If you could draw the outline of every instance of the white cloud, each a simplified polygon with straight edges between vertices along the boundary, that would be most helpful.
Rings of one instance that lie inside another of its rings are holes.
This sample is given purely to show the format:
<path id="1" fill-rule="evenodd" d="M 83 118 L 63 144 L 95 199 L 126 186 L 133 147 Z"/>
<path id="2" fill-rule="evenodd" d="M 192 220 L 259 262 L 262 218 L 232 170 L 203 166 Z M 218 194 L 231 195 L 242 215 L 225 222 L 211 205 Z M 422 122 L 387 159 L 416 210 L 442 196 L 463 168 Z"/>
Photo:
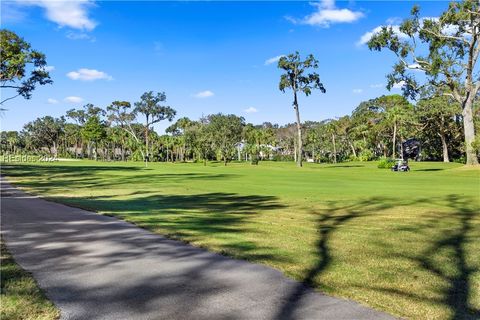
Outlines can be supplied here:
<path id="1" fill-rule="evenodd" d="M 395 89 L 401 89 L 406 83 L 406 82 L 402 80 L 403 81 L 401 81 L 397 83 L 393 84 L 392 88 Z"/>
<path id="2" fill-rule="evenodd" d="M 81 30 L 86 30 L 91 31 L 96 27 L 97 23 L 88 16 L 88 9 L 95 4 L 89 0 L 77 0 L 73 1 L 65 0 L 34 0 L 24 1 L 18 0 L 17 3 L 30 6 L 38 6 L 44 9 L 47 19 L 57 24 L 61 27 L 68 27 Z"/>
<path id="3" fill-rule="evenodd" d="M 26 19 L 27 15 L 25 11 L 20 9 L 17 3 L 8 1 L 2 1 L 1 4 L 1 8 L 0 12 L 1 20 L 3 24 L 24 22 Z"/>
<path id="4" fill-rule="evenodd" d="M 400 31 L 400 27 L 401 19 L 399 18 L 390 18 L 386 20 L 386 27 L 391 27 L 394 33 L 401 39 L 406 39 L 410 37 Z M 356 44 L 358 46 L 366 44 L 371 38 L 375 34 L 382 30 L 382 26 L 378 26 L 370 31 L 363 34 Z M 457 26 L 449 25 L 445 25 L 442 29 L 442 33 L 446 35 L 450 35 L 454 34 L 459 31 Z M 421 26 L 425 20 L 430 20 L 436 22 L 440 21 L 438 17 L 425 17 L 419 19 Z"/>
<path id="5" fill-rule="evenodd" d="M 363 89 L 353 89 L 352 92 L 356 94 L 359 94 L 363 92 Z"/>
<path id="6" fill-rule="evenodd" d="M 312 3 L 310 4 L 318 9 L 313 13 L 299 20 L 291 17 L 285 17 L 290 21 L 294 23 L 311 25 L 314 26 L 328 27 L 332 24 L 339 23 L 352 23 L 365 16 L 362 12 L 358 11 L 354 11 L 347 9 L 342 9 L 336 8 L 334 0 L 323 0 L 319 3 Z"/>
<path id="7" fill-rule="evenodd" d="M 408 64 L 408 68 L 414 70 L 412 71 L 420 72 L 424 72 L 424 71 L 418 63 L 414 63 L 409 65 Z"/>
<path id="8" fill-rule="evenodd" d="M 253 107 L 250 107 L 246 109 L 243 111 L 246 113 L 257 113 L 258 111 L 257 109 Z"/>
<path id="9" fill-rule="evenodd" d="M 376 28 L 363 34 L 356 44 L 359 46 L 366 44 L 374 35 L 382 31 L 382 26 L 377 26 Z M 408 36 L 400 31 L 399 26 L 400 25 L 386 25 L 386 27 L 391 27 L 394 33 L 401 39 L 406 39 L 409 37 Z"/>
<path id="10" fill-rule="evenodd" d="M 379 83 L 381 84 L 372 84 L 371 83 L 370 88 L 381 88 L 385 86 L 386 85 Z"/>
<path id="11" fill-rule="evenodd" d="M 264 64 L 266 65 L 270 65 L 279 61 L 280 59 L 281 58 L 285 56 L 286 55 L 279 55 L 274 57 L 273 57 L 266 60 Z"/>
<path id="12" fill-rule="evenodd" d="M 402 18 L 398 17 L 391 17 L 387 19 L 386 22 L 389 25 L 398 25 L 402 22 Z"/>
<path id="13" fill-rule="evenodd" d="M 98 79 L 112 80 L 113 78 L 105 72 L 92 69 L 81 68 L 81 69 L 67 73 L 67 77 L 68 77 L 73 80 L 89 81 L 100 80 Z"/>
<path id="14" fill-rule="evenodd" d="M 84 99 L 80 97 L 74 96 L 69 96 L 65 98 L 64 101 L 71 103 L 80 103 L 84 101 Z"/>
<path id="15" fill-rule="evenodd" d="M 211 91 L 209 90 L 205 90 L 207 91 L 202 91 L 195 94 L 194 97 L 199 98 L 206 98 L 214 96 L 214 93 Z"/>
<path id="16" fill-rule="evenodd" d="M 88 40 L 91 42 L 95 42 L 96 40 L 96 38 L 84 32 L 76 32 L 70 31 L 66 33 L 66 37 L 69 39 L 74 40 Z"/>
<path id="17" fill-rule="evenodd" d="M 47 103 L 52 104 L 57 104 L 60 102 L 57 100 L 52 98 L 48 98 L 47 101 Z"/>
<path id="18" fill-rule="evenodd" d="M 42 67 L 41 68 L 37 68 L 37 70 L 42 70 L 48 72 L 55 70 L 55 67 L 53 66 L 47 66 L 49 65 Z"/>

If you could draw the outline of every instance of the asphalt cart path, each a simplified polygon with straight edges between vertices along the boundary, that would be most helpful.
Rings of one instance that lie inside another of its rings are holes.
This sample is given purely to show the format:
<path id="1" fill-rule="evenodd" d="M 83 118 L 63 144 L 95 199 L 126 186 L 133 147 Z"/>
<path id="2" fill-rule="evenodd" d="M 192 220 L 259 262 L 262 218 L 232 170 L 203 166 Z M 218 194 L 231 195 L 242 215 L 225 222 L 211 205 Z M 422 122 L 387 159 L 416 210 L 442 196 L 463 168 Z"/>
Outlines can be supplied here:
<path id="1" fill-rule="evenodd" d="M 2 178 L 1 184 L 1 220 L 2 233 L 8 248 L 18 263 L 32 274 L 51 300 L 61 309 L 61 319 L 209 319 L 359 319 L 394 319 L 392 316 L 376 311 L 353 302 L 324 295 L 286 277 L 278 271 L 268 267 L 233 259 L 163 237 L 114 218 L 48 201 L 15 189 Z"/>

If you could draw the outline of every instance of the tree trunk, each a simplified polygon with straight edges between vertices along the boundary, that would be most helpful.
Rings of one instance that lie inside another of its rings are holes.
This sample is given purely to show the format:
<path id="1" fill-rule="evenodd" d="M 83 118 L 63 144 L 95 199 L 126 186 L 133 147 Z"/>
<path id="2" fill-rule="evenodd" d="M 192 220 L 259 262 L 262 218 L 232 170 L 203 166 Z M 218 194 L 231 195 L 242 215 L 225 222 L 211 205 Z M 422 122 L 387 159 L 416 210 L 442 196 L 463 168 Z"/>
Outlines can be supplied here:
<path id="1" fill-rule="evenodd" d="M 294 140 L 294 162 L 297 162 L 297 143 L 295 139 Z"/>
<path id="2" fill-rule="evenodd" d="M 91 141 L 88 141 L 87 147 L 88 149 L 88 159 L 91 160 L 92 158 L 92 145 Z"/>
<path id="3" fill-rule="evenodd" d="M 54 152 L 55 159 L 56 158 L 58 154 L 57 149 L 57 144 L 54 140 L 53 142 L 53 146 Z"/>
<path id="4" fill-rule="evenodd" d="M 447 142 L 446 141 L 445 133 L 442 129 L 441 133 L 436 133 L 439 135 L 441 142 L 442 146 L 443 162 L 449 162 L 449 158 Z"/>
<path id="5" fill-rule="evenodd" d="M 144 158 L 145 166 L 146 167 L 148 166 L 149 154 L 148 137 L 148 129 L 149 131 L 148 124 L 148 115 L 146 116 L 145 133 L 145 140 L 146 150 Z"/>
<path id="6" fill-rule="evenodd" d="M 357 154 L 354 146 L 349 140 L 349 144 L 352 150 L 352 152 L 355 158 L 357 157 Z"/>
<path id="7" fill-rule="evenodd" d="M 395 121 L 394 124 L 393 131 L 392 144 L 393 142 L 392 149 L 392 158 L 395 159 L 396 157 L 396 139 L 397 125 Z"/>
<path id="8" fill-rule="evenodd" d="M 298 167 L 302 167 L 302 155 L 303 151 L 302 144 L 302 139 L 301 126 L 299 110 L 296 91 L 294 91 L 294 107 L 296 114 L 297 137 L 297 151 L 296 162 Z"/>
<path id="9" fill-rule="evenodd" d="M 476 152 L 472 144 L 475 139 L 475 135 L 473 117 L 472 107 L 473 101 L 472 99 L 467 99 L 464 104 L 462 113 L 463 119 L 464 130 L 466 150 L 466 165 L 477 165 L 479 164 Z"/>
<path id="10" fill-rule="evenodd" d="M 402 160 L 403 158 L 404 152 L 403 145 L 402 140 L 403 142 L 403 136 L 398 137 L 400 138 L 400 153 Z M 405 159 L 403 160 L 407 160 L 409 159 Z"/>
<path id="11" fill-rule="evenodd" d="M 337 163 L 337 159 L 336 155 L 337 151 L 336 150 L 336 145 L 335 136 L 332 132 L 332 137 L 333 149 L 334 163 Z"/>

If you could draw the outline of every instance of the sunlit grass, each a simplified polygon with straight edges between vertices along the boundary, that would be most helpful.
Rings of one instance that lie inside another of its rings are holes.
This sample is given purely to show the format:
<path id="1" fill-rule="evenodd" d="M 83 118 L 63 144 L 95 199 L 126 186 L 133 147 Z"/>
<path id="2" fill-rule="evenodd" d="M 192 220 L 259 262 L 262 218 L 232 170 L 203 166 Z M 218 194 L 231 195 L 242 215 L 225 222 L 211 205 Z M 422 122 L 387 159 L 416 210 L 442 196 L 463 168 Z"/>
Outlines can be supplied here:
<path id="1" fill-rule="evenodd" d="M 398 173 L 376 168 L 376 163 L 350 163 L 335 165 L 308 164 L 300 169 L 289 163 L 273 163 L 261 162 L 259 166 L 233 163 L 225 167 L 220 164 L 175 164 L 153 163 L 146 168 L 140 163 L 108 163 L 83 161 L 62 163 L 7 165 L 2 170 L 16 185 L 58 201 L 122 218 L 162 234 L 235 257 L 270 265 L 329 294 L 352 299 L 399 316 L 415 319 L 474 319 L 480 317 L 480 170 L 466 169 L 457 164 L 411 162 L 412 172 Z"/>
<path id="2" fill-rule="evenodd" d="M 37 286 L 35 280 L 19 266 L 15 262 L 10 254 L 7 250 L 2 240 L 0 239 L 1 253 L 0 275 L 1 273 L 0 316 L 1 319 L 16 320 L 50 320 L 59 318 L 59 310 L 48 300 Z"/>

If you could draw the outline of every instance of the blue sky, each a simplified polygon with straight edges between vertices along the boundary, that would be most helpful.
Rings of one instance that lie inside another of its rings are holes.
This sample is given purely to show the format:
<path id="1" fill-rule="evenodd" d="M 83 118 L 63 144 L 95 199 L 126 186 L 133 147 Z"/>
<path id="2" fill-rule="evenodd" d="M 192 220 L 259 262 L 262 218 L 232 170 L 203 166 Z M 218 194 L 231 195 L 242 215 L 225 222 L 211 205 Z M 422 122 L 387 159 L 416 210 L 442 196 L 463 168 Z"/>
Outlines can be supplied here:
<path id="1" fill-rule="evenodd" d="M 273 58 L 298 50 L 303 56 L 312 52 L 319 61 L 318 72 L 327 90 L 327 94 L 315 93 L 309 97 L 300 97 L 301 119 L 318 121 L 348 114 L 362 101 L 387 93 L 385 77 L 395 60 L 393 55 L 387 52 L 372 52 L 362 43 L 376 27 L 387 24 L 396 25 L 408 15 L 413 4 L 420 4 L 422 17 L 437 17 L 449 3 L 444 1 L 413 2 L 409 1 L 389 1 L 253 2 L 184 2 L 70 1 L 36 0 L 27 2 L 17 1 L 0 3 L 2 27 L 14 31 L 46 55 L 54 84 L 36 88 L 30 100 L 19 98 L 9 101 L 1 120 L 2 130 L 20 130 L 26 122 L 45 115 L 61 116 L 69 109 L 82 107 L 86 102 L 103 107 L 115 100 L 137 101 L 142 93 L 149 90 L 166 92 L 168 105 L 177 110 L 177 118 L 187 116 L 193 119 L 212 113 L 232 113 L 243 116 L 249 122 L 257 124 L 267 121 L 283 124 L 295 121 L 291 93 L 282 93 L 277 89 L 280 73 Z M 168 123 L 157 125 L 157 130 L 161 133 Z M 393 89 L 392 93 L 400 93 L 400 89 Z M 2 92 L 2 97 L 8 96 L 9 92 Z"/>

